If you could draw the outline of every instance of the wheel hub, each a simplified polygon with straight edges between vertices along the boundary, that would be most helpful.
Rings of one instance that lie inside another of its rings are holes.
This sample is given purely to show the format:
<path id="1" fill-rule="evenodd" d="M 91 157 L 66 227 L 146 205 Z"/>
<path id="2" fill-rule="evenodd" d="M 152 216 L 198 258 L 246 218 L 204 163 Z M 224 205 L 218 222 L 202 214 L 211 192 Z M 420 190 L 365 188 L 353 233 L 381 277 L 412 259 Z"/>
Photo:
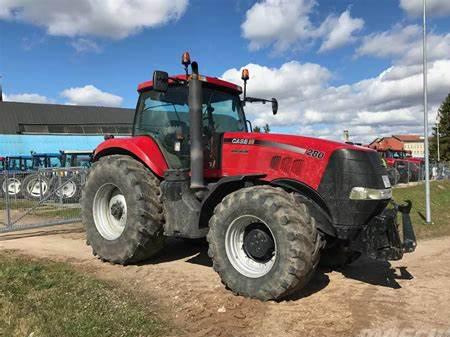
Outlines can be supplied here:
<path id="1" fill-rule="evenodd" d="M 264 277 L 272 268 L 277 257 L 277 246 L 275 238 L 269 226 L 261 219 L 253 215 L 242 215 L 232 221 L 225 234 L 225 249 L 229 261 L 238 272 L 247 277 L 254 278 Z"/>
<path id="2" fill-rule="evenodd" d="M 122 217 L 124 212 L 124 208 L 121 202 L 117 201 L 118 202 L 113 203 L 111 207 L 111 214 L 116 220 L 120 220 Z"/>
<path id="3" fill-rule="evenodd" d="M 266 262 L 272 258 L 275 247 L 274 242 L 270 234 L 263 229 L 257 228 L 248 231 L 244 236 L 244 249 L 248 255 L 258 261 Z"/>
<path id="4" fill-rule="evenodd" d="M 94 198 L 93 205 L 93 216 L 95 225 L 100 235 L 107 240 L 115 240 L 119 238 L 125 229 L 127 221 L 127 205 L 126 198 L 117 186 L 110 183 L 108 183 L 101 186 L 98 190 Z"/>

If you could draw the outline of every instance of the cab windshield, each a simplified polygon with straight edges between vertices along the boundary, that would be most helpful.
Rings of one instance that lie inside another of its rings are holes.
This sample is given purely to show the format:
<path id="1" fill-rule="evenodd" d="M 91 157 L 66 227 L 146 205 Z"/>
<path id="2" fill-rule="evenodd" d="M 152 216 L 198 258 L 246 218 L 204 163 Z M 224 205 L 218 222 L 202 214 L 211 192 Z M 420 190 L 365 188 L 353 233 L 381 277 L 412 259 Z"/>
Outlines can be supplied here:
<path id="1" fill-rule="evenodd" d="M 151 133 L 159 135 L 172 132 L 174 127 L 184 126 L 189 128 L 188 88 L 184 86 L 171 86 L 166 93 L 157 92 L 152 90 L 142 93 L 140 99 L 135 123 L 134 134 L 139 135 Z M 203 123 L 204 127 L 213 129 L 215 132 L 238 131 L 246 131 L 246 125 L 245 120 L 239 96 L 235 94 L 203 87 Z"/>
<path id="2" fill-rule="evenodd" d="M 179 85 L 169 87 L 168 91 L 163 93 L 150 90 L 142 93 L 138 104 L 133 133 L 135 135 L 151 135 L 159 144 L 167 158 L 173 167 L 186 167 L 189 160 L 189 127 L 190 121 L 188 99 L 188 87 Z M 239 95 L 225 91 L 203 86 L 202 110 L 203 114 L 203 131 L 206 138 L 211 138 L 214 134 L 235 131 L 247 131 L 246 123 Z"/>

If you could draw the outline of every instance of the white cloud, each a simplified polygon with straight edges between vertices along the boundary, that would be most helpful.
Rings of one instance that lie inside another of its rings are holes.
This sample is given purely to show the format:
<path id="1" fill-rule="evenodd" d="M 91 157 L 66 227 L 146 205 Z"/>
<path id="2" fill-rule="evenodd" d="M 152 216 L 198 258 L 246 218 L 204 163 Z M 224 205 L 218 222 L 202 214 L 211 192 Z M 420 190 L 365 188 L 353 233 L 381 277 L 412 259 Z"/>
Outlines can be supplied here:
<path id="1" fill-rule="evenodd" d="M 49 35 L 74 37 L 81 36 L 97 36 L 118 39 L 124 38 L 145 28 L 154 27 L 178 20 L 185 12 L 188 4 L 188 0 L 81 0 L 41 0 L 37 1 L 23 0 L 0 0 L 0 19 L 17 20 L 45 27 Z"/>
<path id="2" fill-rule="evenodd" d="M 356 52 L 357 56 L 368 55 L 384 58 L 394 58 L 399 64 L 417 64 L 421 62 L 423 50 L 422 33 L 422 28 L 417 25 L 411 25 L 405 26 L 397 25 L 389 30 L 383 32 L 371 34 L 365 37 L 361 45 Z M 441 59 L 446 59 L 450 53 L 450 34 L 439 35 L 431 32 L 428 36 L 428 55 L 429 61 L 433 61 Z"/>
<path id="3" fill-rule="evenodd" d="M 70 45 L 75 49 L 77 53 L 86 53 L 88 52 L 99 53 L 103 50 L 102 49 L 95 41 L 89 39 L 83 38 L 78 38 L 71 41 Z"/>
<path id="4" fill-rule="evenodd" d="M 279 98 L 288 98 L 294 95 L 299 99 L 304 99 L 319 94 L 323 88 L 323 84 L 327 82 L 331 76 L 329 71 L 325 68 L 319 65 L 310 63 L 302 64 L 296 61 L 292 61 L 284 64 L 279 68 L 271 68 L 255 64 L 248 64 L 245 68 L 249 69 L 250 77 L 249 86 L 250 92 L 265 96 L 269 96 L 276 92 Z M 226 71 L 221 77 L 236 83 L 240 82 L 241 71 L 235 68 Z"/>
<path id="5" fill-rule="evenodd" d="M 450 15 L 450 1 L 446 0 L 427 0 L 427 11 L 432 15 L 436 15 L 441 16 Z M 423 14 L 423 0 L 400 0 L 400 6 L 408 15 L 413 16 L 419 16 Z"/>
<path id="6" fill-rule="evenodd" d="M 323 39 L 321 51 L 325 51 L 341 47 L 355 40 L 354 33 L 360 30 L 364 24 L 364 20 L 352 18 L 348 9 L 339 16 L 331 15 L 317 28 L 311 21 L 310 16 L 317 3 L 315 0 L 264 0 L 255 4 L 247 11 L 245 21 L 241 24 L 242 36 L 250 41 L 249 46 L 251 50 L 257 50 L 272 45 L 277 52 L 282 52 L 293 46 L 296 47 L 301 43 L 309 42 L 318 39 Z"/>
<path id="7" fill-rule="evenodd" d="M 353 34 L 358 31 L 362 29 L 364 25 L 364 20 L 357 18 L 352 18 L 350 14 L 349 10 L 347 10 L 338 17 L 334 16 L 330 16 L 324 21 L 318 31 L 322 31 L 324 35 L 324 40 L 318 52 L 322 52 L 335 49 L 343 46 L 356 40 L 356 38 Z"/>
<path id="8" fill-rule="evenodd" d="M 13 94 L 9 95 L 3 94 L 3 97 L 4 101 L 16 102 L 37 103 L 52 103 L 53 101 L 47 97 L 34 93 L 23 93 L 19 94 Z"/>
<path id="9" fill-rule="evenodd" d="M 309 15 L 316 2 L 313 0 L 265 0 L 254 5 L 246 12 L 246 19 L 241 26 L 244 37 L 250 40 L 250 49 L 258 49 L 274 43 L 277 50 L 285 50 L 294 42 L 311 37 L 313 27 L 309 19 Z"/>
<path id="10" fill-rule="evenodd" d="M 273 116 L 268 105 L 248 104 L 245 110 L 255 126 L 269 123 L 273 129 L 284 129 L 313 136 L 341 139 L 343 130 L 348 129 L 354 140 L 366 142 L 378 136 L 406 132 L 420 132 L 423 124 L 422 87 L 422 74 L 417 65 L 392 66 L 375 77 L 347 85 L 331 86 L 328 82 L 331 75 L 327 69 L 315 64 L 300 64 L 296 62 L 289 62 L 278 68 L 270 68 L 252 64 L 245 66 L 250 69 L 250 80 L 248 84 L 248 92 L 250 96 L 279 98 L 279 115 Z M 431 62 L 429 69 L 429 86 L 430 120 L 434 118 L 437 108 L 450 91 L 450 59 Z M 222 78 L 236 83 L 240 83 L 240 72 L 236 69 L 230 69 L 223 74 Z"/>
<path id="11" fill-rule="evenodd" d="M 107 106 L 115 107 L 122 105 L 123 98 L 119 96 L 106 92 L 100 90 L 92 85 L 87 85 L 83 87 L 79 87 L 71 88 L 64 90 L 61 94 L 61 96 L 67 98 L 68 100 L 67 104 L 80 105 Z"/>

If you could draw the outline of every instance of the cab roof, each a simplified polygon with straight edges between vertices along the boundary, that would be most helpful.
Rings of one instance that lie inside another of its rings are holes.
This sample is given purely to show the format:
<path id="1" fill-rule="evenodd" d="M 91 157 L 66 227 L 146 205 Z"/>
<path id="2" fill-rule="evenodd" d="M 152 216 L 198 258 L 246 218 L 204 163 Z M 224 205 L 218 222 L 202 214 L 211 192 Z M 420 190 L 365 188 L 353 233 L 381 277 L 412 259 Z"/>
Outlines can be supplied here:
<path id="1" fill-rule="evenodd" d="M 220 87 L 232 90 L 239 94 L 241 94 L 243 89 L 239 86 L 233 83 L 214 77 L 204 76 L 200 76 L 200 80 L 216 87 Z M 150 89 L 154 86 L 152 81 L 147 81 L 138 85 L 138 92 L 142 92 Z M 176 75 L 170 77 L 175 78 L 181 80 L 186 80 L 186 75 Z M 169 79 L 169 83 L 173 83 L 173 81 Z"/>

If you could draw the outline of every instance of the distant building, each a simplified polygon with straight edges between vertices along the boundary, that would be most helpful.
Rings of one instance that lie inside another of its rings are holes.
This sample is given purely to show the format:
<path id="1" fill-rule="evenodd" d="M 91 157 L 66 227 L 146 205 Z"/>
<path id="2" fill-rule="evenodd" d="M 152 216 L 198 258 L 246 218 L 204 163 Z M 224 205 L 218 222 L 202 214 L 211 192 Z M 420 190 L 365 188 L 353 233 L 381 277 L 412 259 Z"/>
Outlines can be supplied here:
<path id="1" fill-rule="evenodd" d="M 404 150 L 404 147 L 403 142 L 398 139 L 394 137 L 384 137 L 380 138 L 377 138 L 369 144 L 369 147 L 376 150 L 383 151 L 389 150 L 396 151 L 400 151 Z"/>
<path id="2" fill-rule="evenodd" d="M 423 136 L 415 135 L 393 135 L 393 137 L 401 141 L 404 145 L 404 150 L 409 151 L 411 151 L 413 157 L 417 157 L 424 158 L 425 154 L 424 155 L 425 150 L 424 145 L 424 140 Z"/>
<path id="3" fill-rule="evenodd" d="M 423 137 L 416 135 L 394 135 L 390 137 L 377 138 L 369 144 L 370 148 L 380 151 L 385 151 L 389 150 L 396 151 L 406 151 L 411 152 L 413 157 L 424 158 L 424 144 Z"/>
<path id="4" fill-rule="evenodd" d="M 103 107 L 45 104 L 9 102 L 0 102 L 0 156 L 17 155 L 28 155 L 30 151 L 43 152 L 56 152 L 60 150 L 92 150 L 102 141 L 105 135 L 125 136 L 131 134 L 134 115 L 134 109 Z"/>

